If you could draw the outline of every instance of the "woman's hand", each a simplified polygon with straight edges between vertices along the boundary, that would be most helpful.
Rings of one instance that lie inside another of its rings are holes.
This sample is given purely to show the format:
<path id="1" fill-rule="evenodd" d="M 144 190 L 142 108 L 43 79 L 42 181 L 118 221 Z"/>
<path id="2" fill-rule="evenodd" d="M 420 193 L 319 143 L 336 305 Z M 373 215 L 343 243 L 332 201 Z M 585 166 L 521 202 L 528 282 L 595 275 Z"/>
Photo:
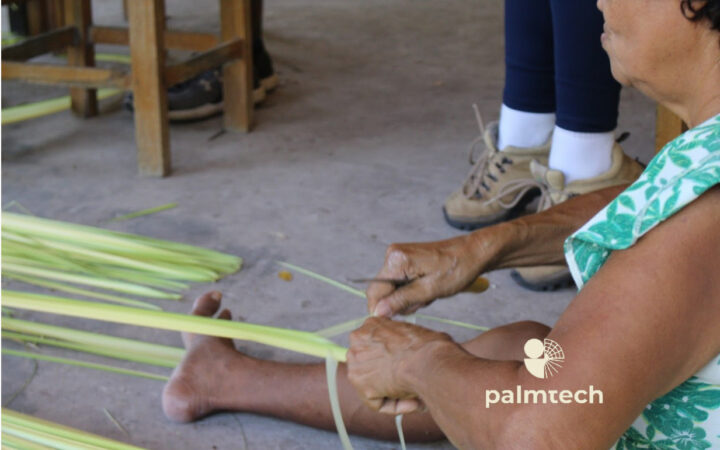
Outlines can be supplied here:
<path id="1" fill-rule="evenodd" d="M 407 323 L 393 321 L 387 318 L 371 317 L 366 320 L 364 324 L 350 335 L 350 348 L 348 354 L 348 378 L 367 405 L 373 410 L 393 415 L 408 413 L 424 409 L 424 405 L 410 386 L 406 375 L 413 377 L 422 377 L 418 372 L 425 362 L 434 360 L 431 354 L 439 349 L 443 349 L 443 355 L 448 353 L 445 349 L 459 348 L 448 335 Z"/>
<path id="2" fill-rule="evenodd" d="M 488 267 L 490 260 L 497 256 L 493 245 L 488 245 L 492 239 L 481 242 L 478 234 L 472 234 L 441 241 L 424 243 L 393 244 L 388 247 L 383 267 L 376 278 L 388 279 L 413 280 L 397 289 L 393 283 L 377 282 L 371 283 L 366 292 L 370 315 L 389 317 L 396 314 L 410 314 L 440 298 L 452 296 L 467 287 Z"/>

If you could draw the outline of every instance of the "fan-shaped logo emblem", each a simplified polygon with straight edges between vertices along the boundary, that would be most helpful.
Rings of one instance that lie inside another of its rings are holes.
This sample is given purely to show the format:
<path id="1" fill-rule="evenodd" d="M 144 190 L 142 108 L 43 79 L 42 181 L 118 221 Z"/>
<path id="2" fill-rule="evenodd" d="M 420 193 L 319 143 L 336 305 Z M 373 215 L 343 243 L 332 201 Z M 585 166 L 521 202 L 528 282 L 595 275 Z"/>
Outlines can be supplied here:
<path id="1" fill-rule="evenodd" d="M 565 358 L 564 353 L 560 345 L 556 342 L 550 339 L 546 339 L 542 341 L 538 339 L 530 339 L 525 343 L 524 350 L 527 357 L 524 361 L 525 366 L 530 373 L 537 378 L 546 379 L 558 372 L 561 365 Z"/>

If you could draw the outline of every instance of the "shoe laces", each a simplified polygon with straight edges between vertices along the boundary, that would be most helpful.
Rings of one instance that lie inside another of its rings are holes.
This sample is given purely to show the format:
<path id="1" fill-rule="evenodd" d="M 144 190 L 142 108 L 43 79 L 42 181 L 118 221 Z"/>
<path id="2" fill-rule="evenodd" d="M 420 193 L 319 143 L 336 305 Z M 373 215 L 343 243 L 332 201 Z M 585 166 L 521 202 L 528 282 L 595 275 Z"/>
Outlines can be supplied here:
<path id="1" fill-rule="evenodd" d="M 484 204 L 489 204 L 495 202 L 504 209 L 513 209 L 531 189 L 540 189 L 540 196 L 537 211 L 542 211 L 548 209 L 553 206 L 552 195 L 554 190 L 546 184 L 533 179 L 516 179 L 506 183 L 501 187 L 496 195 L 484 202 Z M 502 200 L 509 195 L 514 195 L 510 202 Z"/>
<path id="2" fill-rule="evenodd" d="M 213 80 L 221 80 L 221 72 L 217 69 L 212 69 L 189 79 L 171 86 L 168 90 L 171 92 L 180 92 L 184 90 L 188 87 L 194 84 L 199 84 L 204 90 L 208 92 L 212 90 L 212 84 Z"/>
<path id="3" fill-rule="evenodd" d="M 208 92 L 212 91 L 212 86 L 211 82 L 208 79 L 202 78 L 198 80 L 198 82 L 206 92 Z"/>
<path id="4" fill-rule="evenodd" d="M 469 162 L 472 167 L 463 183 L 463 189 L 462 191 L 466 198 L 475 198 L 482 197 L 482 192 L 491 190 L 486 181 L 487 177 L 492 181 L 497 181 L 496 177 L 488 172 L 491 154 L 486 145 L 484 145 L 486 130 L 482 117 L 476 104 L 473 104 L 473 108 L 480 133 L 471 143 L 469 147 L 468 158 Z M 512 164 L 512 160 L 504 156 L 500 162 L 496 164 L 498 170 L 504 174 L 504 164 Z"/>

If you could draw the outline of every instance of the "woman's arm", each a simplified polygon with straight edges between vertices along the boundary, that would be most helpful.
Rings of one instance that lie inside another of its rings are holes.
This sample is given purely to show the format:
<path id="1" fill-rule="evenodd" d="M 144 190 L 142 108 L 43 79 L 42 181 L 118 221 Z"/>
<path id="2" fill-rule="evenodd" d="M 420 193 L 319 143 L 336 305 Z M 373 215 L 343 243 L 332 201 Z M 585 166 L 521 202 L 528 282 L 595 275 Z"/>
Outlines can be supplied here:
<path id="1" fill-rule="evenodd" d="M 410 325 L 378 319 L 354 333 L 349 362 L 350 378 L 366 398 L 406 398 L 416 396 L 427 406 L 433 417 L 452 442 L 463 448 L 495 447 L 504 448 L 607 448 L 626 430 L 647 404 L 687 379 L 720 352 L 720 278 L 716 275 L 720 262 L 720 188 L 715 188 L 650 232 L 630 249 L 615 252 L 565 311 L 548 337 L 561 345 L 565 354 L 564 364 L 556 375 L 548 379 L 538 379 L 530 375 L 521 363 L 489 361 L 473 357 L 448 340 L 435 336 L 422 346 Z M 486 407 L 488 390 L 552 390 L 588 390 L 590 385 L 603 392 L 603 404 L 505 405 L 499 402 Z M 413 336 L 416 351 L 393 360 L 393 330 Z"/>
<path id="2" fill-rule="evenodd" d="M 493 263 L 487 270 L 565 263 L 563 247 L 564 242 L 569 236 L 580 228 L 628 187 L 623 185 L 599 190 L 575 197 L 542 212 L 521 217 L 496 226 L 497 231 L 492 232 L 499 237 L 503 245 Z M 482 249 L 486 238 L 481 229 L 471 234 L 477 248 Z"/>
<path id="3" fill-rule="evenodd" d="M 372 283 L 367 290 L 368 308 L 371 313 L 383 316 L 390 316 L 397 313 L 409 314 L 437 299 L 454 295 L 469 285 L 482 273 L 503 268 L 563 263 L 563 242 L 571 234 L 578 229 L 627 187 L 619 186 L 597 191 L 576 197 L 540 213 L 522 217 L 509 222 L 478 230 L 470 234 L 438 242 L 397 244 L 389 245 L 383 267 L 378 274 L 378 278 L 410 279 L 414 281 L 399 289 L 387 283 Z"/>

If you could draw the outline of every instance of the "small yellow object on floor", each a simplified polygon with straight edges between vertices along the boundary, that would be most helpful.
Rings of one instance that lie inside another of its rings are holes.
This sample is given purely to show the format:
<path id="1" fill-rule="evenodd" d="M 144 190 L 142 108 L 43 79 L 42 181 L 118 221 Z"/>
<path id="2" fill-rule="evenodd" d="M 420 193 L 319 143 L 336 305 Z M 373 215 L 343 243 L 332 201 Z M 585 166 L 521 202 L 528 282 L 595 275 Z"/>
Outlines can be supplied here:
<path id="1" fill-rule="evenodd" d="M 489 289 L 490 285 L 489 281 L 486 277 L 479 277 L 470 285 L 464 290 L 464 292 L 481 293 Z"/>
<path id="2" fill-rule="evenodd" d="M 288 282 L 292 281 L 293 277 L 292 273 L 288 271 L 283 271 L 285 270 L 278 272 L 278 277 L 283 280 Z"/>

